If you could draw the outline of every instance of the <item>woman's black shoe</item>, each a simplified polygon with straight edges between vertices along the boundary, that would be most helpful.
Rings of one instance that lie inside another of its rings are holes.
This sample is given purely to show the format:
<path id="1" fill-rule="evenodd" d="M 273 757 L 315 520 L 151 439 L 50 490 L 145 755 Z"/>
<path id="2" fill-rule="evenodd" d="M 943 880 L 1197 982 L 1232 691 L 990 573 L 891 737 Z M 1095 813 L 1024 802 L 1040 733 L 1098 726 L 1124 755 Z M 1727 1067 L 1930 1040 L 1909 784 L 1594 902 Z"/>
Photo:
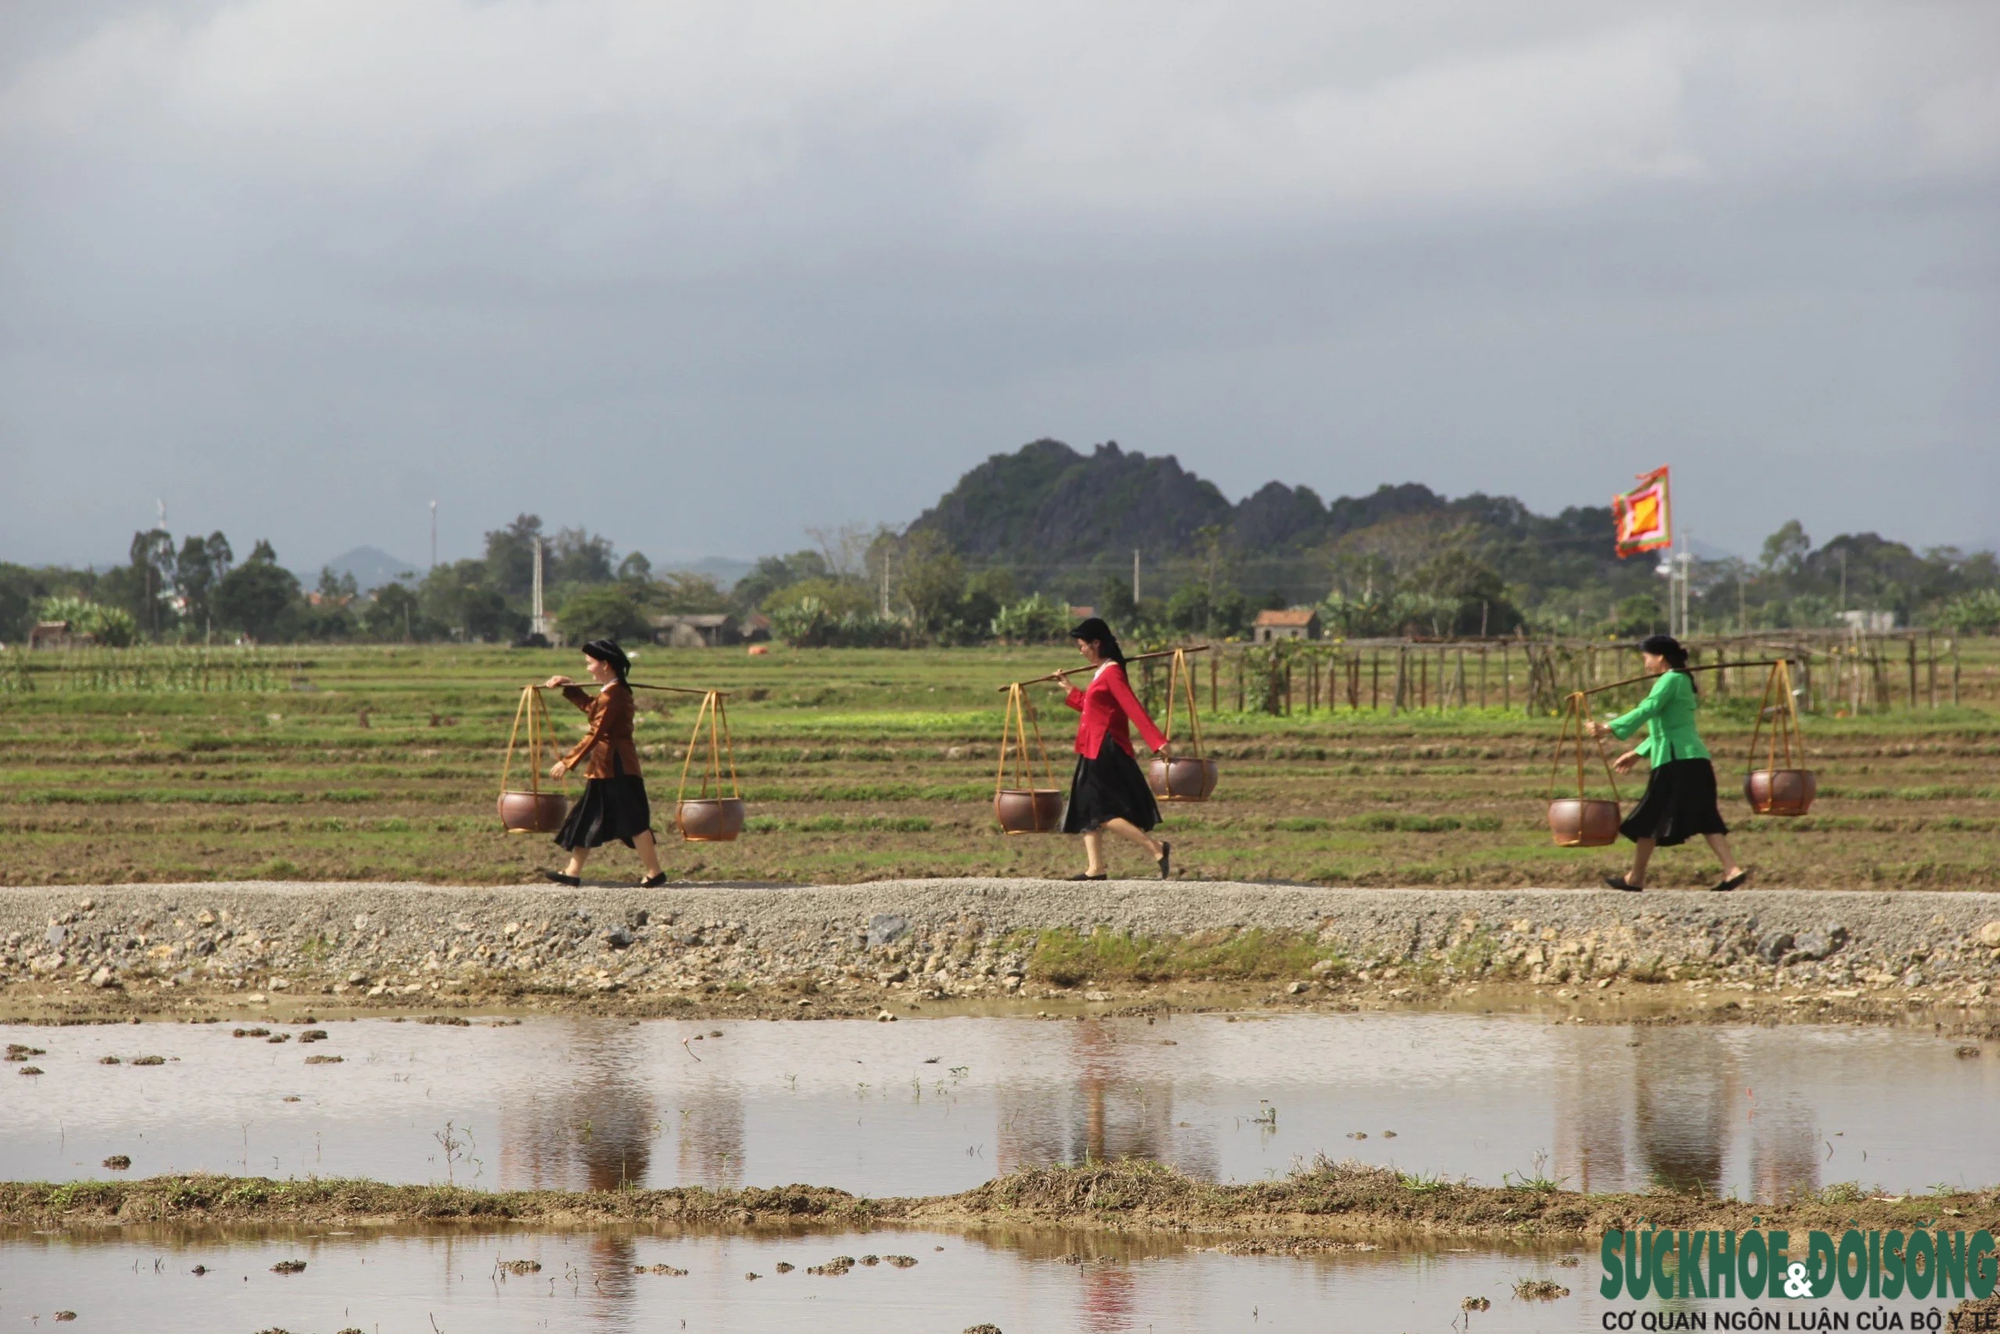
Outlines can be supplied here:
<path id="1" fill-rule="evenodd" d="M 1618 875 L 1606 876 L 1606 883 L 1610 888 L 1626 892 L 1642 892 L 1644 887 L 1632 885 L 1628 882 L 1625 875 Z"/>
<path id="2" fill-rule="evenodd" d="M 1170 878 L 1171 862 L 1171 842 L 1162 841 L 1162 854 L 1157 860 L 1160 878 L 1164 879 Z"/>
<path id="3" fill-rule="evenodd" d="M 1738 874 L 1726 878 L 1712 887 L 1712 892 L 1727 892 L 1735 890 L 1747 882 L 1747 872 L 1739 872 Z"/>
<path id="4" fill-rule="evenodd" d="M 1094 875 L 1085 873 L 1069 876 L 1070 881 L 1103 881 L 1108 878 L 1107 874 L 1100 874 Z"/>
<path id="5" fill-rule="evenodd" d="M 543 870 L 541 874 L 548 880 L 555 883 L 571 887 L 576 887 L 580 885 L 580 877 L 572 876 L 556 871 Z"/>
<path id="6" fill-rule="evenodd" d="M 668 880 L 667 874 L 663 871 L 656 875 L 644 878 L 638 887 L 651 889 L 664 886 Z"/>

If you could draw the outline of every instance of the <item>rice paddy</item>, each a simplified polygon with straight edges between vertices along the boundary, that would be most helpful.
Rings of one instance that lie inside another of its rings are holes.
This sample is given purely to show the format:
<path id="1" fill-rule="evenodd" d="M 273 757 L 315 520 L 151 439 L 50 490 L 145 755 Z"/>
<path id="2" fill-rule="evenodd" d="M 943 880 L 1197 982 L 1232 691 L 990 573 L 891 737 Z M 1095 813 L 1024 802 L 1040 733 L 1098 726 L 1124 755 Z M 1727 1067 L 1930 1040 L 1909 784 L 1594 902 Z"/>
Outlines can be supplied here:
<path id="1" fill-rule="evenodd" d="M 574 653 L 482 647 L 312 647 L 290 650 L 138 651 L 84 664 L 10 655 L 0 700 L 0 884 L 266 879 L 519 883 L 551 861 L 545 837 L 504 835 L 493 810 L 520 687 L 558 672 L 580 675 Z M 750 826 L 737 843 L 665 844 L 670 872 L 688 879 L 826 883 L 894 877 L 1064 874 L 1080 865 L 1081 849 L 1060 836 L 1003 836 L 992 819 L 1002 683 L 1070 665 L 1061 647 L 918 651 L 643 649 L 633 679 L 724 689 Z M 1212 801 L 1166 808 L 1178 875 L 1364 885 L 1590 885 L 1623 854 L 1552 847 L 1543 816 L 1557 721 L 1512 708 L 1308 709 L 1301 691 L 1289 717 L 1237 710 L 1226 666 L 1217 682 L 1201 679 L 1202 737 L 1223 773 Z M 1821 797 L 1807 818 L 1751 818 L 1735 790 L 1745 765 L 1756 704 L 1741 697 L 1716 698 L 1703 719 L 1744 859 L 1766 887 L 1990 889 L 2000 882 L 2000 718 L 1994 706 L 1995 663 L 1969 652 L 1957 704 L 1805 720 Z M 668 829 L 696 700 L 642 691 L 638 736 L 659 829 Z M 1049 762 L 1034 781 L 1067 786 L 1073 717 L 1050 688 L 1032 687 Z M 1654 884 L 1703 884 L 1713 867 L 1704 849 L 1662 852 Z M 592 870 L 622 879 L 637 860 L 614 848 Z M 574 737 L 581 717 L 551 696 L 559 737 Z M 1129 875 L 1144 871 L 1137 853 L 1114 864 Z"/>

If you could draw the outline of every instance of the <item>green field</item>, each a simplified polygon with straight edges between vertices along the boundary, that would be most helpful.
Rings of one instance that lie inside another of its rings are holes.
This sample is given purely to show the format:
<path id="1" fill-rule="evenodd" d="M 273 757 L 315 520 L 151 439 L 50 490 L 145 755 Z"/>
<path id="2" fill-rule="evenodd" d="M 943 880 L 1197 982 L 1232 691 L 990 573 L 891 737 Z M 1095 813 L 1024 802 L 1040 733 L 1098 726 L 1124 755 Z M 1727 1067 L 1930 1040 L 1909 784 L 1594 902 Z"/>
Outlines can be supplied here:
<path id="1" fill-rule="evenodd" d="M 13 654 L 0 677 L 0 884 L 271 878 L 519 883 L 556 859 L 547 837 L 502 834 L 493 807 L 520 686 L 555 672 L 581 675 L 575 653 L 489 647 L 312 647 L 203 658 L 188 651 L 139 650 L 70 661 Z M 751 809 L 750 830 L 735 844 L 663 844 L 670 872 L 696 879 L 831 882 L 910 876 L 1067 874 L 1081 867 L 1081 847 L 1062 836 L 1003 837 L 990 814 L 1003 682 L 1075 662 L 1063 648 L 926 650 L 642 650 L 633 679 L 728 689 L 738 771 Z M 1223 771 L 1212 802 L 1167 809 L 1180 875 L 1375 885 L 1593 885 L 1623 852 L 1552 847 L 1542 814 L 1557 723 L 1509 709 L 1307 711 L 1300 690 L 1290 717 L 1238 712 L 1225 668 L 1213 712 L 1203 676 L 1203 733 Z M 1959 705 L 1806 719 L 1822 799 L 1803 820 L 1753 819 L 1734 795 L 1724 804 L 1758 884 L 1815 887 L 1993 888 L 2000 883 L 2000 666 L 1989 647 L 1966 655 Z M 639 737 L 659 828 L 666 831 L 695 708 L 689 697 L 643 694 Z M 1755 704 L 1739 697 L 1716 699 L 1703 725 L 1728 794 L 1741 776 Z M 1053 778 L 1066 786 L 1073 715 L 1037 686 Z M 1662 852 L 1653 884 L 1705 884 L 1714 866 L 1704 849 Z M 614 847 L 592 869 L 609 879 L 636 875 L 636 857 Z M 551 695 L 556 727 L 573 739 L 581 716 Z M 1130 874 L 1149 870 L 1139 853 L 1113 863 Z"/>

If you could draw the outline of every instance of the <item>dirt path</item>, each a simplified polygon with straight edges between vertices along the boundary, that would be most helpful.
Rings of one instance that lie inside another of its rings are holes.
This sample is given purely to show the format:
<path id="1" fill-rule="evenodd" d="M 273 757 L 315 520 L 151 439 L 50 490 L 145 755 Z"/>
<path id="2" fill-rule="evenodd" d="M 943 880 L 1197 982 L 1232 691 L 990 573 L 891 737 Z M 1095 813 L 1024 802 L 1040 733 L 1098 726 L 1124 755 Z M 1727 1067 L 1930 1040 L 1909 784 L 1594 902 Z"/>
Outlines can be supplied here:
<path id="1" fill-rule="evenodd" d="M 503 888 L 374 883 L 232 883 L 0 889 L 0 1004 L 15 1015 L 77 1018 L 284 1007 L 407 1009 L 500 1004 L 627 1013 L 850 1015 L 922 1003 L 1260 1003 L 1322 1005 L 1428 1002 L 1451 996 L 1537 995 L 1578 1005 L 1644 1000 L 1658 1011 L 1693 1015 L 1779 1005 L 1873 1016 L 1939 1006 L 1983 1014 L 2000 979 L 2000 893 L 1783 891 L 1614 893 L 1567 890 L 1363 890 L 1247 883 L 964 879 L 808 887 Z"/>

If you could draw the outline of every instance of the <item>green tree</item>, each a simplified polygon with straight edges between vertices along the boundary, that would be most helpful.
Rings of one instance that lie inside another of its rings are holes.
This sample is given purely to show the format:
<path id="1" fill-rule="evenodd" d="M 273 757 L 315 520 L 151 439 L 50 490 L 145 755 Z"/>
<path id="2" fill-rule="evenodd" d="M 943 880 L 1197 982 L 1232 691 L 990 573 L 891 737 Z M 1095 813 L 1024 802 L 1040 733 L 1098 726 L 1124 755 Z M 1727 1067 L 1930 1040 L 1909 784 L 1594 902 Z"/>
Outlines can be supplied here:
<path id="1" fill-rule="evenodd" d="M 1005 607 L 1019 600 L 1011 568 L 1000 566 L 974 573 L 966 581 L 965 590 L 953 615 L 954 623 L 947 632 L 952 643 L 983 643 L 994 635 L 993 623 Z"/>
<path id="2" fill-rule="evenodd" d="M 542 521 L 538 515 L 521 513 L 507 526 L 484 533 L 486 581 L 504 596 L 519 598 L 528 596 L 532 591 L 533 543 L 542 538 Z M 545 579 L 550 577 L 545 563 Z"/>
<path id="3" fill-rule="evenodd" d="M 801 550 L 786 556 L 768 556 L 760 558 L 750 573 L 737 582 L 731 593 L 732 599 L 744 610 L 769 610 L 767 603 L 772 595 L 793 585 L 811 580 L 829 581 L 834 576 L 824 556 L 817 551 Z"/>
<path id="4" fill-rule="evenodd" d="M 128 586 L 130 599 L 129 609 L 142 629 L 156 638 L 173 612 L 167 603 L 168 590 L 173 587 L 175 568 L 175 549 L 170 535 L 163 528 L 134 533 L 129 549 L 131 580 Z"/>
<path id="5" fill-rule="evenodd" d="M 911 536 L 905 545 L 900 590 L 911 611 L 912 624 L 922 634 L 933 639 L 948 637 L 956 627 L 966 591 L 964 565 L 940 533 L 924 529 Z"/>
<path id="6" fill-rule="evenodd" d="M 577 644 L 593 639 L 608 638 L 626 644 L 650 641 L 652 629 L 635 600 L 621 587 L 604 587 L 579 592 L 567 599 L 557 615 L 558 628 L 569 642 Z"/>
<path id="7" fill-rule="evenodd" d="M 177 557 L 175 577 L 176 589 L 183 605 L 184 623 L 207 635 L 213 618 L 212 599 L 217 581 L 229 569 L 230 551 L 226 537 L 218 531 L 206 539 L 191 534 L 184 540 Z"/>
<path id="8" fill-rule="evenodd" d="M 1468 534 L 1461 533 L 1433 556 L 1409 572 L 1398 591 L 1432 599 L 1423 617 L 1439 627 L 1432 632 L 1436 634 L 1508 633 L 1522 620 L 1499 574 L 1473 553 Z M 1435 609 L 1441 605 L 1449 608 L 1440 621 Z"/>
<path id="9" fill-rule="evenodd" d="M 335 642 L 353 639 L 357 628 L 357 620 L 348 606 L 339 602 L 323 601 L 316 605 L 309 603 L 298 608 L 293 625 L 293 638 L 315 642 Z"/>
<path id="10" fill-rule="evenodd" d="M 510 642 L 526 633 L 529 617 L 511 607 L 501 590 L 489 582 L 489 562 L 468 559 L 440 565 L 427 574 L 418 591 L 423 617 L 467 639 L 488 642 Z"/>
<path id="11" fill-rule="evenodd" d="M 49 587 L 39 572 L 27 567 L 0 562 L 0 641 L 12 641 L 26 637 L 37 600 L 48 595 Z"/>
<path id="12" fill-rule="evenodd" d="M 298 578 L 277 564 L 276 553 L 267 540 L 258 540 L 250 558 L 224 575 L 215 585 L 214 606 L 217 618 L 259 641 L 273 641 L 286 637 L 295 625 L 302 594 Z"/>
<path id="13" fill-rule="evenodd" d="M 418 596 L 403 584 L 391 583 L 375 590 L 369 603 L 362 613 L 362 623 L 369 636 L 382 641 L 410 641 L 430 637 L 422 632 L 429 623 L 423 619 Z"/>
<path id="14" fill-rule="evenodd" d="M 567 528 L 557 532 L 546 558 L 545 579 L 571 585 L 594 585 L 612 582 L 615 577 L 613 563 L 614 548 L 608 540 L 579 528 Z"/>
<path id="15" fill-rule="evenodd" d="M 792 583 L 765 599 L 764 610 L 775 617 L 779 612 L 811 600 L 825 613 L 837 619 L 845 616 L 873 613 L 876 609 L 867 589 L 855 583 L 827 578 L 813 578 Z"/>
<path id="16" fill-rule="evenodd" d="M 1797 519 L 1790 519 L 1768 537 L 1763 544 L 1760 563 L 1765 572 L 1787 579 L 1796 578 L 1801 571 L 1805 560 L 1812 550 L 1811 540 Z"/>
<path id="17" fill-rule="evenodd" d="M 1960 634 L 2000 634 L 2000 589 L 1986 588 L 1954 598 L 1945 604 L 1938 618 L 1939 624 Z"/>
<path id="18" fill-rule="evenodd" d="M 1606 633 L 1621 638 L 1637 638 L 1656 633 L 1664 620 L 1659 604 L 1653 596 L 1636 594 L 1618 601 L 1608 622 L 1603 627 Z"/>
<path id="19" fill-rule="evenodd" d="M 328 567 L 322 566 L 316 591 L 322 600 L 328 602 L 347 602 L 358 596 L 357 584 L 351 571 L 336 574 Z"/>

